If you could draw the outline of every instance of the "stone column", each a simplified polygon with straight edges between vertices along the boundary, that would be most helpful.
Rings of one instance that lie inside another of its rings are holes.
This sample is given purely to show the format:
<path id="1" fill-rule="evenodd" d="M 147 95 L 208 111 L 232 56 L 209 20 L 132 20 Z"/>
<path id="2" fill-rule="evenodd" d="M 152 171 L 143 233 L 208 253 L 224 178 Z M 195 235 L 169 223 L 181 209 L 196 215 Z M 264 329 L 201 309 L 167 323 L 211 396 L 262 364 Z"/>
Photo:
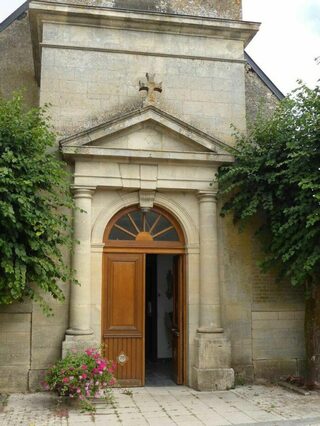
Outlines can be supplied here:
<path id="1" fill-rule="evenodd" d="M 218 241 L 217 218 L 216 192 L 204 192 L 200 191 L 198 195 L 199 201 L 199 219 L 200 253 L 200 323 L 199 332 L 222 332 L 221 323 L 219 275 Z"/>
<path id="2" fill-rule="evenodd" d="M 225 390 L 233 387 L 234 383 L 234 372 L 231 366 L 231 344 L 229 340 L 225 335 L 221 323 L 220 287 L 219 272 L 218 238 L 217 215 L 216 191 L 200 191 L 198 195 L 199 201 L 199 226 L 200 248 L 200 303 L 199 326 L 195 340 L 195 361 L 193 369 L 193 385 L 196 389 L 205 391 L 216 390 Z"/>
<path id="3" fill-rule="evenodd" d="M 92 339 L 93 332 L 91 328 L 91 205 L 94 188 L 86 188 L 74 188 L 74 197 L 75 205 L 73 226 L 74 228 L 74 237 L 75 241 L 72 259 L 72 267 L 75 272 L 75 276 L 80 285 L 73 284 L 71 287 L 70 302 L 69 327 L 66 333 L 66 339 L 63 345 L 63 356 L 68 350 L 76 348 L 82 349 L 83 347 L 88 346 L 88 340 Z"/>

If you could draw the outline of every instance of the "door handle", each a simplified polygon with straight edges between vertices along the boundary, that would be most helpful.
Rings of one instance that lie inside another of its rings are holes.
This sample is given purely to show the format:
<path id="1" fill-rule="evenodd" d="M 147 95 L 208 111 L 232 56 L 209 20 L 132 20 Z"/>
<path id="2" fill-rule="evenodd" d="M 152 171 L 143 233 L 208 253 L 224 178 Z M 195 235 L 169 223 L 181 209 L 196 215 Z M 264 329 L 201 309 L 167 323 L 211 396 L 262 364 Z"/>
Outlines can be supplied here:
<path id="1" fill-rule="evenodd" d="M 173 335 L 177 336 L 178 338 L 180 334 L 178 330 L 179 329 L 174 328 L 172 328 L 172 331 L 171 329 Z"/>

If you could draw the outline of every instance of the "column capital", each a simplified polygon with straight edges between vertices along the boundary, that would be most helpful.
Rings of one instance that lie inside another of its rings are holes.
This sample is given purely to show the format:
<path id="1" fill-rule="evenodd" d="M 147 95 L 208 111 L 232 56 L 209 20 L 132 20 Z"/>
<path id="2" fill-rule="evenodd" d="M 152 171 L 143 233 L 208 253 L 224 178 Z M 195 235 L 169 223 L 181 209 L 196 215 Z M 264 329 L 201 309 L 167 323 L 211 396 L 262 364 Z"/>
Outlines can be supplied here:
<path id="1" fill-rule="evenodd" d="M 208 202 L 215 203 L 217 200 L 217 190 L 211 190 L 213 191 L 207 190 L 209 191 L 198 191 L 198 193 L 197 195 L 200 202 Z"/>
<path id="2" fill-rule="evenodd" d="M 89 198 L 91 199 L 96 189 L 96 187 L 83 187 L 72 185 L 71 188 L 73 195 L 74 198 Z"/>

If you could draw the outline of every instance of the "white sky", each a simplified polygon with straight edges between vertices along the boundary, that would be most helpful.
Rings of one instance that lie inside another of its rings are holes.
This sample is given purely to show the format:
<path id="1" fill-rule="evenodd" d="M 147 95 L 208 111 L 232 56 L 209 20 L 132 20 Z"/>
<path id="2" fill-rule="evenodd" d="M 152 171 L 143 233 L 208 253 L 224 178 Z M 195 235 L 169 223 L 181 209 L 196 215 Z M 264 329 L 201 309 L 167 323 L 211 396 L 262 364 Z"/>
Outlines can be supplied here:
<path id="1" fill-rule="evenodd" d="M 299 77 L 312 88 L 320 77 L 320 65 L 316 65 L 315 58 L 320 56 L 320 0 L 243 0 L 243 19 L 248 20 L 262 22 L 260 30 L 246 50 L 253 59 L 276 85 L 282 92 L 286 93 L 296 87 L 296 81 Z M 23 0 L 0 0 L 0 23 L 25 1 Z"/>

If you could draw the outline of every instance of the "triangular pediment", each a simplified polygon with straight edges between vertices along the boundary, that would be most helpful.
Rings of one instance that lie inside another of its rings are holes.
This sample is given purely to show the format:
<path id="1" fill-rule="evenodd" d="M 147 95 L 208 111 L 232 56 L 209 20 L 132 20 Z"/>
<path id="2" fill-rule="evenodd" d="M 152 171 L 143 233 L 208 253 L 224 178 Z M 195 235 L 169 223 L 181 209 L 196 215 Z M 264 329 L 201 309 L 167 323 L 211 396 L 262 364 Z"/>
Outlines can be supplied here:
<path id="1" fill-rule="evenodd" d="M 75 154 L 80 155 L 82 154 L 93 155 L 95 150 L 99 150 L 100 154 L 109 150 L 118 150 L 120 155 L 122 151 L 130 151 L 148 152 L 150 151 L 168 153 L 172 152 L 177 153 L 199 153 L 231 157 L 228 147 L 226 144 L 171 115 L 153 106 L 147 106 L 147 107 L 133 111 L 107 121 L 88 130 L 84 131 L 62 140 L 60 144 L 63 153 L 69 155 Z"/>

